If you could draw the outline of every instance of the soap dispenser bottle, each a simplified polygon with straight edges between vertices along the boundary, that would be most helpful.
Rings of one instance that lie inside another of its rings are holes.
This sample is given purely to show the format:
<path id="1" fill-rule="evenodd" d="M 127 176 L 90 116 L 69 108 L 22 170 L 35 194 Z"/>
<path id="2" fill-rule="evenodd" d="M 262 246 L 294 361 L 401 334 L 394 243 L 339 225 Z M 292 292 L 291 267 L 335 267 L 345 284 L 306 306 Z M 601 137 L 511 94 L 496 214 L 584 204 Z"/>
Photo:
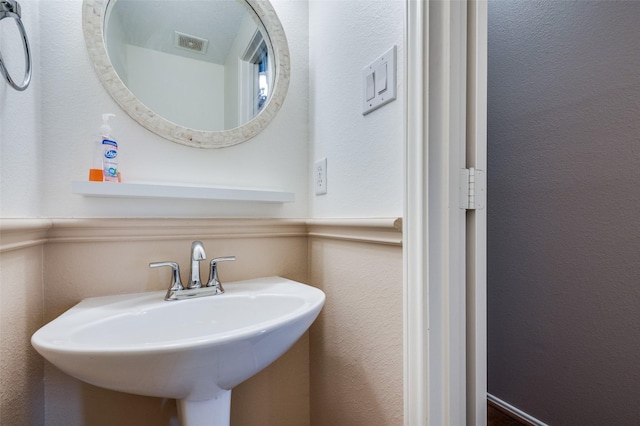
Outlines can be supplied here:
<path id="1" fill-rule="evenodd" d="M 121 175 L 118 168 L 118 145 L 115 139 L 111 133 L 111 128 L 109 125 L 108 120 L 116 115 L 111 113 L 106 113 L 102 115 L 103 122 L 95 139 L 93 162 L 92 166 L 89 172 L 89 181 L 121 182 Z"/>

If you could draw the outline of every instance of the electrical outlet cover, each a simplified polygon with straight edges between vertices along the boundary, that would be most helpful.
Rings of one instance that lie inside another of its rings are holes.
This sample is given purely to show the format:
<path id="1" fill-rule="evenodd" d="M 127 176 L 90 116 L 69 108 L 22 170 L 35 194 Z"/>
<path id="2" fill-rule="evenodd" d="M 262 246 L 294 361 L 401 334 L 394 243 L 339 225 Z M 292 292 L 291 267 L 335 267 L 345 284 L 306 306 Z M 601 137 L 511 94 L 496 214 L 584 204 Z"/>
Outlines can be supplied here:
<path id="1" fill-rule="evenodd" d="M 317 195 L 322 195 L 327 193 L 327 158 L 322 158 L 324 159 L 319 160 L 314 163 L 313 174 L 315 193 Z"/>

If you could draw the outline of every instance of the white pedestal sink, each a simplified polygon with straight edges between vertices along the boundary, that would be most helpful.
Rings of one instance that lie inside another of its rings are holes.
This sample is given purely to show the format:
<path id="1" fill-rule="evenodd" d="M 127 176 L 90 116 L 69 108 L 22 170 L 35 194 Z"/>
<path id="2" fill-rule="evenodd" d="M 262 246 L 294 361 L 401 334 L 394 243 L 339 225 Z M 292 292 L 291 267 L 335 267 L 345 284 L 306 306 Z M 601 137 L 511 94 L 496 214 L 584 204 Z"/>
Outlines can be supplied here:
<path id="1" fill-rule="evenodd" d="M 271 277 L 251 280 L 225 283 L 225 294 L 178 301 L 163 301 L 165 291 L 90 298 L 84 300 L 36 332 L 32 337 L 32 345 L 47 360 L 64 372 L 85 382 L 109 389 L 143 395 L 177 399 L 181 426 L 229 426 L 231 389 L 264 368 L 288 350 L 312 324 L 324 304 L 325 296 L 322 290 L 279 277 Z"/>

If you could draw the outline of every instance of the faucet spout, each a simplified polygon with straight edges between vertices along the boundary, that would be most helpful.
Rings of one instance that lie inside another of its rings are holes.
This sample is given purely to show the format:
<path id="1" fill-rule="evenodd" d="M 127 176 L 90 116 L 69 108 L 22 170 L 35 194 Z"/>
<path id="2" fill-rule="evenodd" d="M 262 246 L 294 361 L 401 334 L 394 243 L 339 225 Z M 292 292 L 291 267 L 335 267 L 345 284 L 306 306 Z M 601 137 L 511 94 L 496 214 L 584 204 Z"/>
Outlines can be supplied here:
<path id="1" fill-rule="evenodd" d="M 191 264 L 190 281 L 188 287 L 190 289 L 194 289 L 202 287 L 200 276 L 200 269 L 199 262 L 200 262 L 206 259 L 206 255 L 203 244 L 199 241 L 193 241 L 191 248 Z"/>

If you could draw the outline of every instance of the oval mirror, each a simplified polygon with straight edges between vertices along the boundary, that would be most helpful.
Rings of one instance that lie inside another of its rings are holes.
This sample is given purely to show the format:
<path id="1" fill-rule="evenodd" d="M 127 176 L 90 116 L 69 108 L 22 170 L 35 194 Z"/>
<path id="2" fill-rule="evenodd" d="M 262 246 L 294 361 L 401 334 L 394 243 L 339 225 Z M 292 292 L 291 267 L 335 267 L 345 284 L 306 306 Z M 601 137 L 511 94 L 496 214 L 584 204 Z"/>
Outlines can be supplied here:
<path id="1" fill-rule="evenodd" d="M 264 0 L 101 0 L 83 0 L 83 28 L 88 51 L 101 82 L 116 101 L 134 120 L 153 132 L 169 140 L 189 146 L 204 148 L 219 148 L 238 144 L 255 136 L 271 121 L 283 103 L 289 84 L 289 52 L 283 28 L 271 4 Z"/>

